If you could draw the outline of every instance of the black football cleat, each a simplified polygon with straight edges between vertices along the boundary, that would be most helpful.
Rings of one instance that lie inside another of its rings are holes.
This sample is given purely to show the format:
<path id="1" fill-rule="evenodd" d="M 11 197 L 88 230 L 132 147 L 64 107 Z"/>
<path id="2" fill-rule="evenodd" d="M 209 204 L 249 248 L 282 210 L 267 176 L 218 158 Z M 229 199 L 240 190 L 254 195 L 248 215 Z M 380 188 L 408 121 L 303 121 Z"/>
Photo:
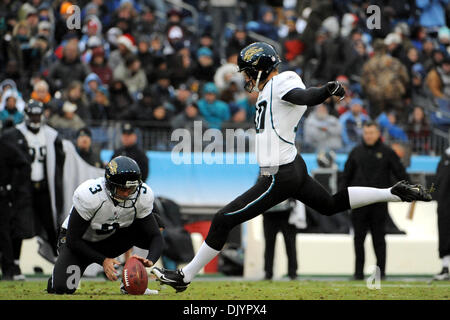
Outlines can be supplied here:
<path id="1" fill-rule="evenodd" d="M 180 269 L 176 270 L 167 270 L 163 268 L 154 267 L 151 272 L 155 275 L 160 283 L 171 286 L 175 289 L 177 293 L 185 291 L 190 283 L 185 283 L 183 279 L 184 279 L 184 275 L 182 271 Z"/>
<path id="2" fill-rule="evenodd" d="M 433 280 L 441 281 L 446 280 L 450 280 L 449 269 L 448 267 L 443 267 L 442 271 L 438 274 L 436 274 L 433 278 Z"/>
<path id="3" fill-rule="evenodd" d="M 391 193 L 399 197 L 403 201 L 407 202 L 418 201 L 423 201 L 428 202 L 432 200 L 431 194 L 432 190 L 427 190 L 422 186 L 417 184 L 413 185 L 403 180 L 395 184 L 391 189 Z"/>

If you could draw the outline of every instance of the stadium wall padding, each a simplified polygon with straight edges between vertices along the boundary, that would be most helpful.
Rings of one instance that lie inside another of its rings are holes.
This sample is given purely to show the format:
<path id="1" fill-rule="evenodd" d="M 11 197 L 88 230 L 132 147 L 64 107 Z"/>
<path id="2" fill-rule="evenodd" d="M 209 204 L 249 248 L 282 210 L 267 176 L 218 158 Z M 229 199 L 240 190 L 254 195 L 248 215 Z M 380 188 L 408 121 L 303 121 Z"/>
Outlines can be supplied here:
<path id="1" fill-rule="evenodd" d="M 150 173 L 147 182 L 152 189 L 156 196 L 161 196 L 169 198 L 181 205 L 204 206 L 223 206 L 244 192 L 255 183 L 258 173 L 258 167 L 256 163 L 254 154 L 219 154 L 215 156 L 215 160 L 222 159 L 223 164 L 207 164 L 208 159 L 202 153 L 193 153 L 184 156 L 188 163 L 176 164 L 173 160 L 174 155 L 170 152 L 152 151 L 146 151 L 149 162 Z M 434 174 L 440 157 L 426 156 L 411 156 L 411 166 L 407 169 L 409 173 L 417 173 Z M 309 171 L 314 170 L 318 168 L 315 154 L 302 154 Z M 336 160 L 339 171 L 343 170 L 348 154 L 338 154 Z M 108 162 L 113 154 L 112 150 L 101 150 L 101 161 Z M 175 158 L 176 162 L 180 158 Z"/>

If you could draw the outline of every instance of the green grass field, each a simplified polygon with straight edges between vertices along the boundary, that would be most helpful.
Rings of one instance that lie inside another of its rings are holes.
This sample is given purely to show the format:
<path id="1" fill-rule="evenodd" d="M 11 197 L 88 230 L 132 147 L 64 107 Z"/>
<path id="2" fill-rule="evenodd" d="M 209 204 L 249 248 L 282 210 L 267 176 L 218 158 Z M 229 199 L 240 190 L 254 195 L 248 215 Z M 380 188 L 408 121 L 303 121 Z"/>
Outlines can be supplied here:
<path id="1" fill-rule="evenodd" d="M 146 300 L 329 300 L 427 300 L 450 300 L 450 282 L 434 282 L 430 284 L 425 281 L 381 281 L 381 289 L 375 290 L 367 289 L 365 281 L 312 281 L 308 280 L 294 281 L 229 281 L 223 280 L 205 281 L 200 279 L 193 282 L 184 293 L 176 293 L 171 287 L 161 286 L 155 281 L 149 281 L 149 288 L 159 290 L 159 295 L 141 296 L 132 296 L 119 294 L 119 282 L 101 281 L 82 281 L 80 287 L 74 295 L 50 295 L 45 292 L 46 281 L 34 281 L 16 282 L 0 281 L 0 300 L 137 300 L 141 299 Z"/>

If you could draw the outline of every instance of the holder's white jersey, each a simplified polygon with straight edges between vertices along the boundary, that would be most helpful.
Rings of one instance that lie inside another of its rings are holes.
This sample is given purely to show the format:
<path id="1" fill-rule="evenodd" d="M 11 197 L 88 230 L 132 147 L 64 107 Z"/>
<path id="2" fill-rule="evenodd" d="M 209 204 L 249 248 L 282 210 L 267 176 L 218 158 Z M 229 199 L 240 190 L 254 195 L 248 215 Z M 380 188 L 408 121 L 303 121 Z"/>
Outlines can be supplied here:
<path id="1" fill-rule="evenodd" d="M 296 126 L 307 108 L 307 105 L 296 105 L 286 101 L 282 100 L 282 97 L 291 90 L 295 88 L 306 88 L 299 75 L 292 71 L 285 71 L 275 76 L 267 82 L 263 89 L 259 94 L 256 104 L 256 113 L 255 117 L 256 133 L 256 155 L 259 167 L 278 166 L 292 162 L 295 158 L 297 154 L 297 150 L 295 146 Z"/>
<path id="2" fill-rule="evenodd" d="M 96 179 L 91 179 L 84 182 L 75 190 L 73 197 L 73 206 L 84 220 L 90 221 L 90 226 L 86 231 L 82 238 L 85 240 L 94 242 L 103 240 L 115 233 L 118 228 L 122 228 L 130 226 L 136 218 L 143 218 L 152 213 L 154 200 L 154 195 L 152 190 L 147 184 L 143 183 L 141 187 L 140 194 L 133 208 L 123 208 L 119 206 L 115 206 L 112 200 L 106 192 L 105 180 L 104 176 Z M 62 227 L 67 229 L 70 215 L 65 220 Z"/>

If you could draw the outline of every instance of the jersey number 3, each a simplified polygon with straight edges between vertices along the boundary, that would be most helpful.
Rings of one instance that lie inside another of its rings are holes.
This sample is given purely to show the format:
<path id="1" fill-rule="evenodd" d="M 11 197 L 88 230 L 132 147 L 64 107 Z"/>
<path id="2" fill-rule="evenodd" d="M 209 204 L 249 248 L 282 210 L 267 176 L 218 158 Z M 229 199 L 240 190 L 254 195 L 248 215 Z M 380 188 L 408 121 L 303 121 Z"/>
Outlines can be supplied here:
<path id="1" fill-rule="evenodd" d="M 256 132 L 258 133 L 264 130 L 265 124 L 265 115 L 267 107 L 267 101 L 261 101 L 257 106 L 257 112 L 256 110 L 255 120 Z"/>
<path id="2" fill-rule="evenodd" d="M 102 191 L 102 189 L 101 185 L 97 184 L 97 185 L 94 190 L 92 187 L 89 187 L 89 191 L 93 194 L 95 194 L 101 191 Z"/>

